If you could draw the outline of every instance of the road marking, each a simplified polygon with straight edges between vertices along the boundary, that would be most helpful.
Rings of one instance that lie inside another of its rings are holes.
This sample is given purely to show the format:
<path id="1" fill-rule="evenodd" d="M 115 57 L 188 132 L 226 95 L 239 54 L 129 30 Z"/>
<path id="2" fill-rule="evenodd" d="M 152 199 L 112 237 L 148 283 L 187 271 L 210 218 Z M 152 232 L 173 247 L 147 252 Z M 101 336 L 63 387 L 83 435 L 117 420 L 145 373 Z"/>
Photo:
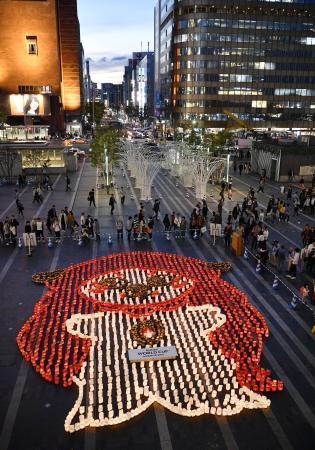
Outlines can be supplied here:
<path id="1" fill-rule="evenodd" d="M 9 446 L 11 439 L 12 434 L 16 419 L 17 414 L 21 401 L 28 373 L 30 366 L 22 359 L 16 382 L 13 391 L 7 411 L 5 418 L 3 427 L 1 432 L 0 441 L 0 450 L 7 450 Z M 60 254 L 62 244 L 55 248 L 55 252 L 50 267 L 49 271 L 53 271 L 56 269 Z M 71 202 L 71 209 L 73 206 L 76 192 L 74 192 Z M 82 173 L 82 167 L 79 178 L 76 184 L 76 190 L 78 187 L 79 183 Z M 43 290 L 43 296 L 46 290 L 46 286 Z M 51 192 L 50 192 L 46 198 L 48 198 Z M 1 276 L 0 274 L 0 282 L 1 280 Z M 12 265 L 13 259 L 11 263 Z"/>
<path id="2" fill-rule="evenodd" d="M 6 215 L 11 208 L 16 204 L 16 200 L 13 200 L 9 205 L 3 212 L 0 216 L 0 220 L 1 219 L 6 216 Z M 28 188 L 28 186 L 26 186 L 21 192 L 20 194 L 19 192 L 19 198 L 23 196 L 23 195 L 26 191 Z"/>
<path id="3" fill-rule="evenodd" d="M 154 403 L 154 411 L 156 419 L 158 432 L 161 446 L 161 450 L 173 450 L 171 439 L 167 422 L 167 420 L 164 408 L 156 403 Z M 140 204 L 137 197 L 129 176 L 127 172 L 124 167 L 124 171 L 125 175 L 127 181 L 128 179 L 128 184 L 130 185 L 130 189 L 134 198 L 137 208 L 140 209 Z M 156 251 L 156 244 L 152 242 L 152 246 Z"/>

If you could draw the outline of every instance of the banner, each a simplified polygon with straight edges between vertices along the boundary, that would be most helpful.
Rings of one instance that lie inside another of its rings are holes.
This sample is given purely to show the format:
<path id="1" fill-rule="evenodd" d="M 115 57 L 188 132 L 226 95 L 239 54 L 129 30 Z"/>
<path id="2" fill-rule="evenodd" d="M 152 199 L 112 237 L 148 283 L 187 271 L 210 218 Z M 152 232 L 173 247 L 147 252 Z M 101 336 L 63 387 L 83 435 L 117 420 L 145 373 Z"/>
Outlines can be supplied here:
<path id="1" fill-rule="evenodd" d="M 12 116 L 22 116 L 20 115 L 29 116 L 39 116 L 50 115 L 50 98 L 48 95 L 36 94 L 11 94 L 10 97 L 10 107 Z"/>

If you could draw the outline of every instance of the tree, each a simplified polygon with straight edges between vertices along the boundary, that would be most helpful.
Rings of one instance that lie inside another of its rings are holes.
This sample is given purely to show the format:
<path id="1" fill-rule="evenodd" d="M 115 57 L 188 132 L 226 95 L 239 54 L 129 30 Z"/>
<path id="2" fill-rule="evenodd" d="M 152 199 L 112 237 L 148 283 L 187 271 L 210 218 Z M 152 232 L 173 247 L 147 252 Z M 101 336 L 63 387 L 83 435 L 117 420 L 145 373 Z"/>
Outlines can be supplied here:
<path id="1" fill-rule="evenodd" d="M 93 167 L 97 167 L 103 171 L 105 164 L 105 148 L 106 148 L 108 157 L 109 165 L 109 171 L 112 175 L 114 167 L 120 158 L 120 139 L 119 131 L 112 128 L 113 127 L 103 128 L 98 127 L 96 130 L 91 146 L 92 151 L 91 154 L 91 162 Z"/>
<path id="2" fill-rule="evenodd" d="M 192 128 L 191 132 L 188 138 L 188 141 L 187 141 L 189 145 L 200 145 L 201 141 L 201 139 L 199 135 L 196 132 L 194 128 Z"/>
<path id="3" fill-rule="evenodd" d="M 34 170 L 38 173 L 36 169 L 40 169 L 40 175 L 43 176 L 44 174 L 44 170 L 48 168 L 50 164 L 50 160 L 48 154 L 44 151 L 39 149 L 37 150 L 33 150 L 26 152 L 23 153 L 24 166 Z"/>
<path id="4" fill-rule="evenodd" d="M 104 104 L 102 103 L 95 103 L 94 101 L 94 118 L 96 125 L 100 125 L 101 119 L 103 118 L 104 112 Z M 89 123 L 93 123 L 93 102 L 90 102 L 85 104 L 85 113 L 88 118 Z"/>
<path id="5" fill-rule="evenodd" d="M 7 147 L 2 147 L 4 148 L 0 148 L 0 175 L 6 178 L 9 183 L 13 183 L 13 180 L 14 168 L 20 158 L 20 156 L 17 150 L 11 149 Z"/>

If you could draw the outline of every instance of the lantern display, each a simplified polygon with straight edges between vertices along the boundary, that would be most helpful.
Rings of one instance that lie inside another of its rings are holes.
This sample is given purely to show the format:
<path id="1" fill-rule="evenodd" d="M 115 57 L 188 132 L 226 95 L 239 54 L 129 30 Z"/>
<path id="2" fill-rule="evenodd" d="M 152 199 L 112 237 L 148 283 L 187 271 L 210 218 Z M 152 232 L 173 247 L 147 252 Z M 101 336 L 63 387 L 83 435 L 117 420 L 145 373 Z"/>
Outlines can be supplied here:
<path id="1" fill-rule="evenodd" d="M 157 402 L 173 412 L 184 416 L 196 416 L 204 414 L 227 415 L 239 414 L 243 409 L 267 408 L 271 401 L 262 393 L 283 390 L 283 382 L 270 378 L 270 371 L 260 367 L 263 339 L 270 334 L 265 319 L 249 302 L 246 295 L 222 279 L 220 272 L 204 261 L 163 253 L 135 252 L 108 256 L 65 268 L 58 278 L 47 276 L 46 284 L 48 291 L 36 305 L 33 314 L 18 333 L 17 342 L 23 356 L 45 380 L 68 387 L 75 383 L 79 391 L 77 399 L 65 421 L 65 429 L 71 433 L 89 426 L 94 427 L 112 425 L 126 421 L 145 411 L 152 403 Z M 177 358 L 153 361 L 130 362 L 128 356 L 129 349 L 160 348 L 176 348 Z"/>

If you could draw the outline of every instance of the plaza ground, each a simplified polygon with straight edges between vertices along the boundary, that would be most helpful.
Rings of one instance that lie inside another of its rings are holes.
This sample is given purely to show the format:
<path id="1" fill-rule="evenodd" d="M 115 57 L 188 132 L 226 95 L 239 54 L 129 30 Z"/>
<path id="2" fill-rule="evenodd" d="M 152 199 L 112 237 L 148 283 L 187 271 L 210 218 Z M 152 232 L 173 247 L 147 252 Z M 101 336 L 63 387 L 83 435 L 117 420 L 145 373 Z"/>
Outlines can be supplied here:
<path id="1" fill-rule="evenodd" d="M 166 239 L 161 225 L 157 223 L 152 242 L 116 241 L 115 216 L 111 216 L 107 196 L 103 190 L 96 195 L 97 208 L 89 208 L 87 198 L 89 190 L 97 184 L 96 170 L 87 162 L 81 164 L 78 173 L 71 176 L 72 192 L 66 192 L 64 176 L 56 177 L 54 191 L 46 194 L 43 205 L 32 204 L 31 188 L 27 187 L 20 196 L 25 208 L 25 217 L 39 216 L 45 218 L 51 205 L 55 204 L 58 211 L 66 205 L 74 211 L 78 221 L 81 211 L 99 218 L 103 235 L 100 243 L 92 241 L 81 248 L 67 236 L 59 246 L 47 247 L 47 243 L 38 245 L 30 259 L 25 254 L 25 249 L 0 247 L 1 314 L 0 319 L 0 421 L 1 425 L 0 450 L 10 450 L 192 450 L 225 449 L 230 450 L 313 450 L 315 439 L 315 349 L 311 328 L 314 320 L 309 310 L 301 304 L 296 311 L 288 308 L 293 294 L 282 285 L 278 291 L 272 289 L 273 276 L 266 271 L 256 272 L 256 262 L 252 259 L 237 258 L 219 242 L 213 247 L 207 234 L 197 241 L 187 236 L 186 240 Z M 206 415 L 192 419 L 175 415 L 157 405 L 128 422 L 118 426 L 90 429 L 70 435 L 65 433 L 63 423 L 77 396 L 76 388 L 65 389 L 46 382 L 23 359 L 16 345 L 16 336 L 21 327 L 32 314 L 34 306 L 42 296 L 43 287 L 32 284 L 31 277 L 34 272 L 52 270 L 115 252 L 136 251 L 160 251 L 193 257 L 210 261 L 232 261 L 234 270 L 223 277 L 247 294 L 251 302 L 266 318 L 270 331 L 270 337 L 264 340 L 262 367 L 271 369 L 273 376 L 284 381 L 284 392 L 266 394 L 271 400 L 271 407 L 265 410 L 244 410 L 240 415 L 227 418 Z M 188 218 L 196 202 L 192 191 L 176 185 L 176 180 L 163 170 L 154 182 L 154 195 L 161 198 L 161 218 L 164 213 L 179 212 Z M 301 215 L 286 224 L 268 224 L 271 234 L 268 241 L 276 239 L 285 244 L 301 247 L 300 234 L 305 223 L 315 225 L 315 218 Z M 117 203 L 115 213 L 124 215 L 124 220 L 137 212 L 139 201 L 128 175 L 119 169 L 116 174 L 117 187 L 125 186 L 126 200 L 123 210 Z M 225 202 L 225 216 L 237 201 L 242 201 L 250 185 L 259 186 L 256 175 L 231 176 L 233 176 L 234 195 L 232 202 Z M 14 188 L 2 187 L 0 191 L 0 219 L 15 213 Z M 279 185 L 267 182 L 264 194 L 258 194 L 258 202 L 265 207 L 270 195 L 280 196 Z M 297 292 L 304 279 L 299 277 L 287 287 Z M 219 190 L 214 189 L 214 196 L 208 199 L 209 208 L 215 208 Z M 145 203 L 146 216 L 152 213 L 152 203 Z M 110 247 L 107 241 L 109 232 L 114 239 Z"/>

